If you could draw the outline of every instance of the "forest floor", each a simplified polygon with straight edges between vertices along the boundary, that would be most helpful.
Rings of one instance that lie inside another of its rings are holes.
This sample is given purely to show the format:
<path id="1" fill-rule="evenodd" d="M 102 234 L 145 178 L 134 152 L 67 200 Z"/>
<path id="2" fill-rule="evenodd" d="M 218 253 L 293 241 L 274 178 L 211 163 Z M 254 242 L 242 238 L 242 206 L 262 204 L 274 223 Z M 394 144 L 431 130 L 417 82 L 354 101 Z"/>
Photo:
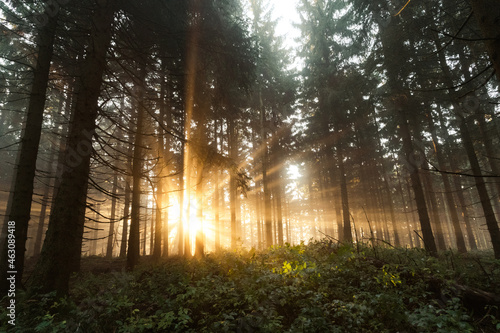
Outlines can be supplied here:
<path id="1" fill-rule="evenodd" d="M 462 254 L 450 251 L 441 253 L 439 258 L 430 257 L 422 249 L 395 249 L 362 245 L 338 245 L 325 240 L 305 245 L 274 247 L 265 251 L 243 250 L 208 254 L 203 259 L 172 257 L 153 265 L 151 258 L 143 258 L 142 264 L 133 272 L 124 272 L 125 260 L 98 257 L 82 258 L 82 272 L 72 278 L 70 295 L 64 299 L 56 299 L 54 294 L 31 296 L 22 293 L 18 295 L 17 323 L 15 327 L 8 325 L 2 318 L 0 331 L 25 332 L 458 332 L 500 332 L 500 262 L 489 252 Z M 3 319 L 7 317 L 3 299 L 0 313 Z"/>

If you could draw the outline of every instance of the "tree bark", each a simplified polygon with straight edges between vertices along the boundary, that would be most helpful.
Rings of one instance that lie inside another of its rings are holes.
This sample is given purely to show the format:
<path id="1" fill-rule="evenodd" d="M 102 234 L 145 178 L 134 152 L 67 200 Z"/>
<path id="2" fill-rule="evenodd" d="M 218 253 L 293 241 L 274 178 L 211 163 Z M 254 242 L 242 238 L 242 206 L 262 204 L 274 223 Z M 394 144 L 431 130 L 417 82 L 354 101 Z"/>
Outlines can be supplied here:
<path id="1" fill-rule="evenodd" d="M 52 185 L 52 177 L 53 175 L 52 170 L 52 166 L 54 157 L 55 147 L 52 147 L 50 155 L 47 164 L 47 173 L 49 177 L 48 184 L 45 186 L 44 193 L 42 200 L 39 222 L 37 226 L 36 236 L 34 245 L 33 250 L 33 255 L 36 259 L 39 257 L 42 245 L 42 242 L 45 226 L 47 211 L 49 204 L 49 197 L 50 189 Z"/>
<path id="2" fill-rule="evenodd" d="M 229 156 L 234 166 L 230 172 L 229 188 L 230 200 L 230 212 L 231 234 L 231 249 L 236 249 L 238 236 L 237 229 L 236 209 L 237 201 L 236 169 L 237 147 L 235 130 L 234 121 L 230 115 L 228 119 L 228 137 L 229 149 L 230 153 Z"/>
<path id="3" fill-rule="evenodd" d="M 452 224 L 458 251 L 462 253 L 466 252 L 465 240 L 461 229 L 456 206 L 455 201 L 453 198 L 453 191 L 447 174 L 442 173 L 441 175 L 443 182 L 445 192 L 445 196 Z M 429 111 L 426 116 L 431 134 L 434 146 L 434 152 L 435 152 L 439 167 L 442 170 L 446 170 L 447 168 L 444 155 L 443 154 L 437 137 L 436 130 L 433 119 L 432 120 L 432 115 Z"/>
<path id="4" fill-rule="evenodd" d="M 403 152 L 410 177 L 412 189 L 415 195 L 415 201 L 420 222 L 425 249 L 432 255 L 437 255 L 437 249 L 431 225 L 419 170 L 420 166 L 415 163 L 415 151 L 413 146 L 411 134 L 408 122 L 408 96 L 397 87 L 404 83 L 398 79 L 400 75 L 399 70 L 404 67 L 404 58 L 395 56 L 396 53 L 404 54 L 402 43 L 397 33 L 399 28 L 397 22 L 397 18 L 391 18 L 386 28 L 382 24 L 379 26 L 382 31 L 382 41 L 385 67 L 387 71 L 389 89 L 391 94 L 392 104 L 403 145 Z"/>
<path id="5" fill-rule="evenodd" d="M 500 2 L 497 0 L 471 0 L 470 2 L 477 22 L 482 32 L 487 50 L 495 70 L 497 78 L 500 82 L 500 21 L 498 16 L 500 12 Z"/>
<path id="6" fill-rule="evenodd" d="M 117 188 L 118 178 L 117 171 L 115 171 L 113 179 L 112 197 L 111 210 L 110 222 L 108 234 L 106 254 L 106 258 L 112 258 L 113 252 L 113 247 L 115 236 L 115 218 L 116 214 Z"/>
<path id="7" fill-rule="evenodd" d="M 41 134 L 51 60 L 53 55 L 53 47 L 58 20 L 57 15 L 49 18 L 48 23 L 38 30 L 38 49 L 36 65 L 33 74 L 33 80 L 24 128 L 21 137 L 20 149 L 15 172 L 13 186 L 13 191 L 9 198 L 7 217 L 4 223 L 0 240 L 0 290 L 4 295 L 9 288 L 10 283 L 7 279 L 8 271 L 15 271 L 16 287 L 21 288 L 24 269 L 25 251 L 32 200 L 37 158 Z M 16 224 L 13 232 L 15 248 L 9 250 L 9 244 L 7 240 L 7 222 Z M 15 260 L 14 264 L 9 263 L 8 259 L 10 254 L 14 254 Z"/>
<path id="8" fill-rule="evenodd" d="M 281 161 L 280 156 L 281 158 L 279 143 L 279 139 L 274 143 L 273 156 L 273 167 L 274 171 L 273 180 L 272 192 L 276 207 L 276 216 L 277 238 L 277 245 L 283 246 L 284 242 L 283 235 L 283 222 L 282 205 L 281 170 L 282 166 L 280 164 Z"/>
<path id="9" fill-rule="evenodd" d="M 144 100 L 144 69 L 141 69 L 140 78 L 140 82 L 136 85 L 138 92 L 136 97 L 137 115 L 137 123 L 135 136 L 132 171 L 133 183 L 132 190 L 131 213 L 130 233 L 129 235 L 127 257 L 127 269 L 132 271 L 137 264 L 138 264 L 140 255 L 140 215 L 141 183 L 143 163 L 143 155 L 142 151 L 143 143 L 143 133 L 144 119 L 146 110 L 143 104 Z"/>
<path id="10" fill-rule="evenodd" d="M 260 108 L 261 141 L 261 148 L 262 152 L 261 156 L 262 172 L 263 196 L 264 196 L 264 217 L 265 237 L 266 247 L 270 247 L 273 245 L 272 224 L 272 214 L 271 199 L 268 176 L 268 154 L 265 111 L 262 100 L 261 92 L 259 92 Z"/>
<path id="11" fill-rule="evenodd" d="M 481 177 L 482 172 L 474 149 L 473 143 L 468 130 L 465 117 L 460 117 L 460 133 L 471 167 L 472 171 L 475 176 L 474 179 L 481 203 L 481 204 L 493 247 L 495 258 L 500 260 L 500 230 L 498 226 L 498 222 L 495 216 L 489 195 L 483 177 Z"/>
<path id="12" fill-rule="evenodd" d="M 129 229 L 128 231 L 128 226 L 130 218 L 130 199 L 131 192 L 129 175 L 125 182 L 125 190 L 124 197 L 125 195 L 124 209 L 123 218 L 122 233 L 122 237 L 120 247 L 120 251 L 119 258 L 125 258 L 127 254 L 128 235 Z"/>
<path id="13" fill-rule="evenodd" d="M 196 217 L 198 221 L 199 227 L 196 232 L 195 245 L 195 257 L 199 258 L 203 257 L 205 253 L 204 230 L 203 229 L 203 183 L 204 163 L 198 156 L 197 163 L 197 175 L 196 192 L 197 210 Z"/>
<path id="14" fill-rule="evenodd" d="M 88 181 L 92 148 L 92 137 L 95 131 L 99 96 L 103 73 L 106 66 L 106 55 L 110 43 L 113 18 L 117 1 L 113 0 L 104 0 L 99 2 L 92 18 L 92 27 L 89 45 L 80 80 L 82 89 L 79 91 L 74 112 L 73 122 L 70 130 L 64 168 L 59 189 L 57 193 L 49 222 L 49 226 L 41 255 L 36 267 L 31 288 L 36 289 L 43 293 L 56 290 L 59 295 L 67 294 L 70 275 L 76 263 L 80 262 L 81 249 L 84 226 L 80 218 L 85 212 Z"/>

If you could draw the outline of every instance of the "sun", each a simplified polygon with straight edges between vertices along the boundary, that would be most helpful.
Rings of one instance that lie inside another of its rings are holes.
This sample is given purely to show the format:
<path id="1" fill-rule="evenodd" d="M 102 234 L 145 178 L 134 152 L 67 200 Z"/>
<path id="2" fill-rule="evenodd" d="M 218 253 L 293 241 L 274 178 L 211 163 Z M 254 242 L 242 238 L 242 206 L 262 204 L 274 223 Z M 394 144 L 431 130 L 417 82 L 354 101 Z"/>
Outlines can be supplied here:
<path id="1" fill-rule="evenodd" d="M 198 219 L 197 214 L 197 200 L 191 198 L 188 203 L 188 207 L 186 207 L 185 212 L 189 212 L 189 214 L 184 214 L 184 222 L 183 220 L 185 230 L 189 230 L 189 232 L 192 238 L 200 229 L 201 229 L 202 225 L 201 221 Z"/>

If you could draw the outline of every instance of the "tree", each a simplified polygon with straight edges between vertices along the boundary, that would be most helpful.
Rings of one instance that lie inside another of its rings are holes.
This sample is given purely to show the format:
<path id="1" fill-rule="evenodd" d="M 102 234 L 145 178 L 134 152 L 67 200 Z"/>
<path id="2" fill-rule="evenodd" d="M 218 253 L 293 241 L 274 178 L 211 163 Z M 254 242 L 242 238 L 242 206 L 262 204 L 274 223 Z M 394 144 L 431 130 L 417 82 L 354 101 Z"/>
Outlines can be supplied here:
<path id="1" fill-rule="evenodd" d="M 500 23 L 497 14 L 500 10 L 500 2 L 493 0 L 471 0 L 470 2 L 474 15 L 483 35 L 486 47 L 498 79 L 500 80 Z"/>
<path id="2" fill-rule="evenodd" d="M 22 286 L 22 279 L 24 268 L 25 249 L 29 224 L 37 156 L 39 147 L 49 74 L 53 51 L 58 18 L 56 16 L 50 16 L 47 23 L 38 29 L 38 39 L 37 43 L 38 53 L 36 64 L 33 73 L 33 80 L 23 133 L 21 137 L 21 143 L 12 194 L 9 205 L 8 220 L 15 223 L 14 235 L 15 239 L 15 269 L 9 268 L 7 259 L 11 252 L 6 241 L 1 241 L 0 256 L 1 281 L 0 290 L 5 293 L 8 289 L 7 271 L 16 270 L 16 286 Z M 2 240 L 8 236 L 3 228 L 2 233 Z"/>
<path id="3" fill-rule="evenodd" d="M 43 246 L 40 258 L 36 266 L 31 288 L 44 292 L 55 290 L 61 295 L 67 293 L 70 275 L 75 263 L 80 261 L 80 254 L 84 225 L 80 222 L 85 210 L 90 161 L 92 149 L 92 138 L 95 132 L 97 113 L 97 104 L 104 70 L 106 66 L 106 57 L 111 38 L 114 14 L 117 9 L 118 1 L 112 0 L 105 0 L 96 5 L 92 18 L 93 23 L 87 56 L 84 62 L 81 79 L 81 88 L 78 94 L 65 155 L 65 169 L 62 175 L 60 186 L 57 192 L 49 223 L 46 239 Z"/>

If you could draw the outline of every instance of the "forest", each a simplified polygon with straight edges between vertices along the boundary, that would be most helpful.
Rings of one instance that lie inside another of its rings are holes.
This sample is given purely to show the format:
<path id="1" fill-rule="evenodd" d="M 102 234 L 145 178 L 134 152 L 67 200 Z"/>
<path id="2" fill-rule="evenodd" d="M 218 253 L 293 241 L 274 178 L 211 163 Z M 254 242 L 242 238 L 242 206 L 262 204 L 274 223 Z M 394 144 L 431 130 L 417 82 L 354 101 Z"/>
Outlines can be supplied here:
<path id="1" fill-rule="evenodd" d="M 22 332 L 494 332 L 500 330 L 500 9 L 499 0 L 299 0 L 286 2 L 298 19 L 289 27 L 298 33 L 293 40 L 276 27 L 287 17 L 273 6 L 281 0 L 3 0 L 0 4 L 0 212 L 2 223 L 0 242 L 0 330 Z"/>

